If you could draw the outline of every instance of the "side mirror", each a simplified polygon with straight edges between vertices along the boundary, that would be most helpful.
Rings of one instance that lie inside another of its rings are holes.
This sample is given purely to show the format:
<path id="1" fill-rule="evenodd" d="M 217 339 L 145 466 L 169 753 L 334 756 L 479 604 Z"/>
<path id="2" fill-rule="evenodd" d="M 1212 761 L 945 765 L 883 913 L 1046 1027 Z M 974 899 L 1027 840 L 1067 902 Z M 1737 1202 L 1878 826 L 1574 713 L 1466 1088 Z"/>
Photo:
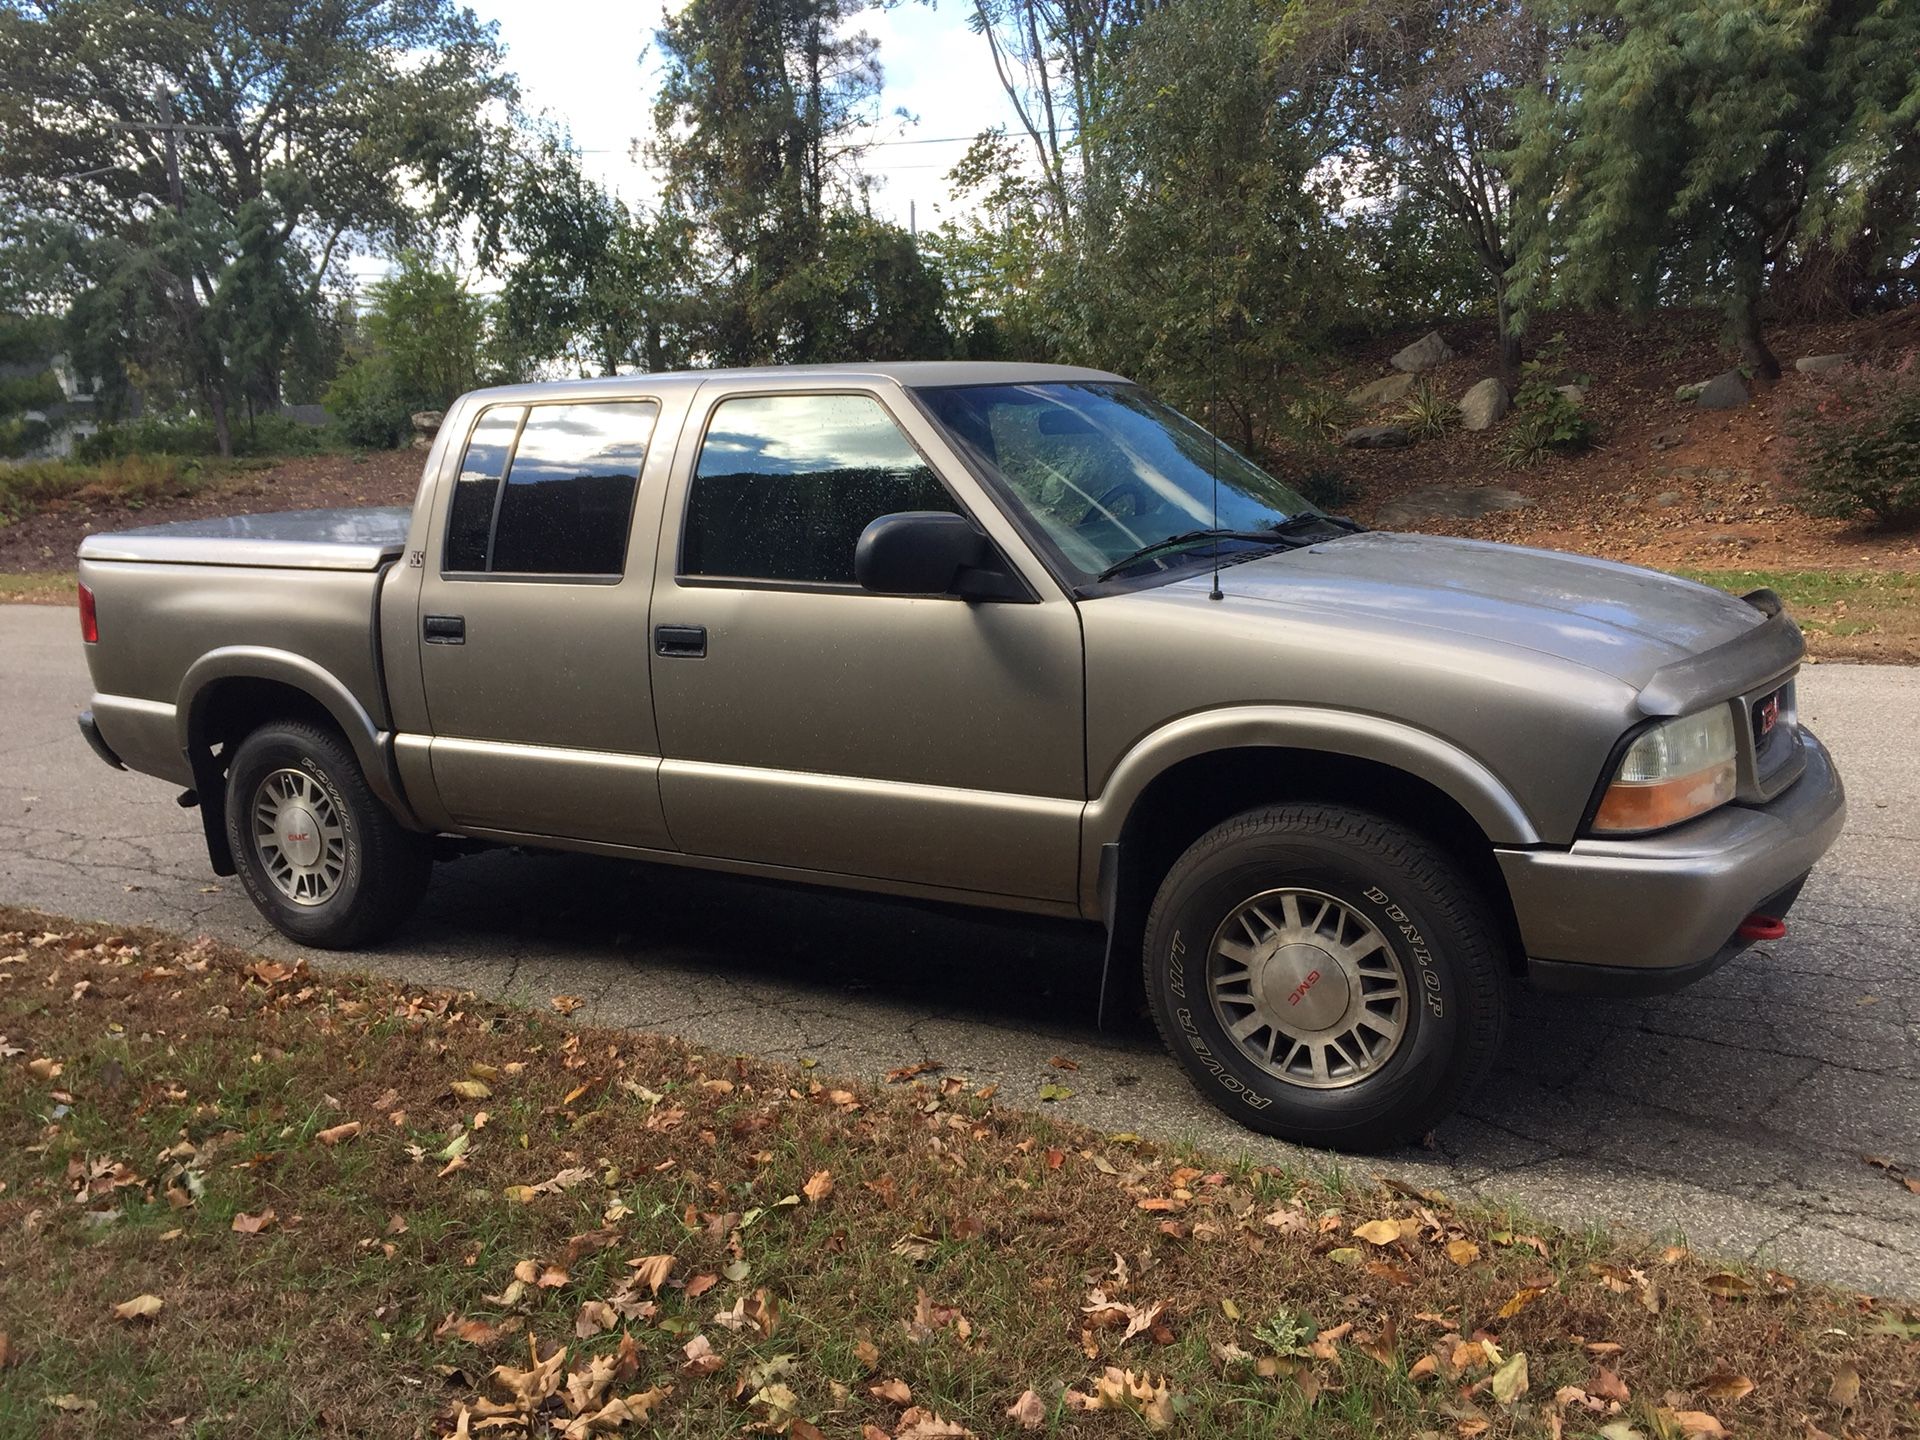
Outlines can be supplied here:
<path id="1" fill-rule="evenodd" d="M 1007 571 L 992 543 L 964 516 L 943 512 L 899 512 L 874 519 L 863 531 L 856 545 L 854 568 L 856 581 L 869 592 L 898 595 L 945 595 L 971 600 L 1029 600 L 1025 586 Z"/>

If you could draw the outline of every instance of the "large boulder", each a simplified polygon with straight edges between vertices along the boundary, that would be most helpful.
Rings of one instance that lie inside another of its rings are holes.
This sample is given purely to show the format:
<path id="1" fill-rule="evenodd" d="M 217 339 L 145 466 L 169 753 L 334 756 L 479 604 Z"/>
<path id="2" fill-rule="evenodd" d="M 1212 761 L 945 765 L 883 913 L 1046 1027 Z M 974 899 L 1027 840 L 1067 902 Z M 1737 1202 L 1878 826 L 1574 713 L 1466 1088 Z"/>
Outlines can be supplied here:
<path id="1" fill-rule="evenodd" d="M 444 412 L 437 410 L 425 410 L 420 412 L 415 412 L 409 417 L 413 432 L 411 443 L 412 448 L 422 450 L 431 449 L 434 438 L 444 419 Z"/>
<path id="2" fill-rule="evenodd" d="M 1397 425 L 1373 425 L 1357 427 L 1348 431 L 1343 438 L 1342 444 L 1351 448 L 1377 448 L 1381 449 L 1404 448 L 1413 444 L 1412 435 L 1406 427 Z"/>
<path id="3" fill-rule="evenodd" d="M 1465 393 L 1458 403 L 1462 427 L 1469 431 L 1483 431 L 1507 414 L 1511 407 L 1510 397 L 1502 381 L 1495 377 L 1488 377 L 1478 382 Z"/>
<path id="4" fill-rule="evenodd" d="M 1436 519 L 1473 519 L 1497 512 L 1533 507 L 1537 502 L 1525 495 L 1507 488 L 1495 486 L 1471 486 L 1467 487 L 1433 487 L 1415 491 L 1382 505 L 1373 519 L 1377 527 L 1389 529 L 1413 527 L 1424 521 Z"/>
<path id="5" fill-rule="evenodd" d="M 1723 410 L 1743 408 L 1750 402 L 1750 394 L 1744 377 L 1736 370 L 1729 370 L 1709 380 L 1699 392 L 1695 403 L 1700 409 Z"/>
<path id="6" fill-rule="evenodd" d="M 1390 363 L 1397 370 L 1411 374 L 1416 374 L 1430 370 L 1454 358 L 1454 353 L 1436 330 L 1406 347 L 1393 356 Z"/>
<path id="7" fill-rule="evenodd" d="M 1799 357 L 1794 363 L 1796 371 L 1807 374 L 1819 374 L 1838 369 L 1852 363 L 1854 357 L 1843 352 Z"/>
<path id="8" fill-rule="evenodd" d="M 1370 411 L 1404 400 L 1418 384 L 1417 377 L 1408 373 L 1397 373 L 1379 379 L 1357 388 L 1346 396 L 1347 404 L 1357 409 Z"/>

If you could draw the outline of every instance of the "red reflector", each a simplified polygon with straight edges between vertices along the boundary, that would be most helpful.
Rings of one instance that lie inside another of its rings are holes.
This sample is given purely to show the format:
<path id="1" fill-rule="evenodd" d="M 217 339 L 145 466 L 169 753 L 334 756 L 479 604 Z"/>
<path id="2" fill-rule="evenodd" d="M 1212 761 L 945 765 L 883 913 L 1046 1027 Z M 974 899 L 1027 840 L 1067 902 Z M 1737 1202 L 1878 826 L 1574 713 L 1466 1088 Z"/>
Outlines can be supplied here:
<path id="1" fill-rule="evenodd" d="M 1751 941 L 1770 941 L 1784 938 L 1787 933 L 1787 927 L 1784 920 L 1756 912 L 1748 916 L 1738 928 L 1737 934 L 1740 939 Z"/>
<path id="2" fill-rule="evenodd" d="M 90 644 L 98 642 L 98 626 L 94 594 L 90 588 L 83 583 L 77 585 L 78 603 L 81 629 L 84 642 Z"/>

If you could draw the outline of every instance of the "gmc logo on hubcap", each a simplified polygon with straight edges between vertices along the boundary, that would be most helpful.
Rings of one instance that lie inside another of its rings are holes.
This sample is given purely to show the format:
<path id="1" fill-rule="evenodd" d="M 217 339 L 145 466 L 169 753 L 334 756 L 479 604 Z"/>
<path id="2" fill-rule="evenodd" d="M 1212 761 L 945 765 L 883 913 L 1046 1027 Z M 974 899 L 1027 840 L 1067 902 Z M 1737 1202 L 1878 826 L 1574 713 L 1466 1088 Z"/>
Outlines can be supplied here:
<path id="1" fill-rule="evenodd" d="M 1315 969 L 1310 972 L 1291 993 L 1288 1002 L 1290 1006 L 1296 1006 L 1308 992 L 1322 977 L 1321 972 Z"/>

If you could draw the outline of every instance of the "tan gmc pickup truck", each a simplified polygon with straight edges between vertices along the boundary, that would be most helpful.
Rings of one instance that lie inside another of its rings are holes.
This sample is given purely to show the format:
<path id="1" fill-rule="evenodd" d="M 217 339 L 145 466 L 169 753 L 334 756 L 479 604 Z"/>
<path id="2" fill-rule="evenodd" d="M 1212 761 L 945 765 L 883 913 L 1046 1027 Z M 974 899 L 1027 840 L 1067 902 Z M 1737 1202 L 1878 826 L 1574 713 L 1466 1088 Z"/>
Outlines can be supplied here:
<path id="1" fill-rule="evenodd" d="M 95 693 L 81 727 L 103 760 L 174 781 L 201 810 L 213 869 L 239 875 L 260 911 L 295 941 L 334 948 L 371 944 L 403 921 L 429 880 L 436 835 L 571 849 L 1087 920 L 1108 934 L 1103 1010 L 1145 1002 L 1202 1093 L 1253 1128 L 1313 1144 L 1372 1148 L 1418 1135 L 1486 1071 L 1499 1045 L 1514 981 L 1595 994 L 1671 990 L 1784 929 L 1783 916 L 1843 823 L 1843 791 L 1824 749 L 1795 716 L 1801 634 L 1768 591 L 1743 597 L 1599 560 L 1441 538 L 1367 532 L 1327 514 L 1120 376 L 1060 366 L 931 363 L 642 376 L 482 391 L 454 405 L 427 460 L 414 508 L 241 517 L 92 536 L 80 549 L 81 620 Z"/>

